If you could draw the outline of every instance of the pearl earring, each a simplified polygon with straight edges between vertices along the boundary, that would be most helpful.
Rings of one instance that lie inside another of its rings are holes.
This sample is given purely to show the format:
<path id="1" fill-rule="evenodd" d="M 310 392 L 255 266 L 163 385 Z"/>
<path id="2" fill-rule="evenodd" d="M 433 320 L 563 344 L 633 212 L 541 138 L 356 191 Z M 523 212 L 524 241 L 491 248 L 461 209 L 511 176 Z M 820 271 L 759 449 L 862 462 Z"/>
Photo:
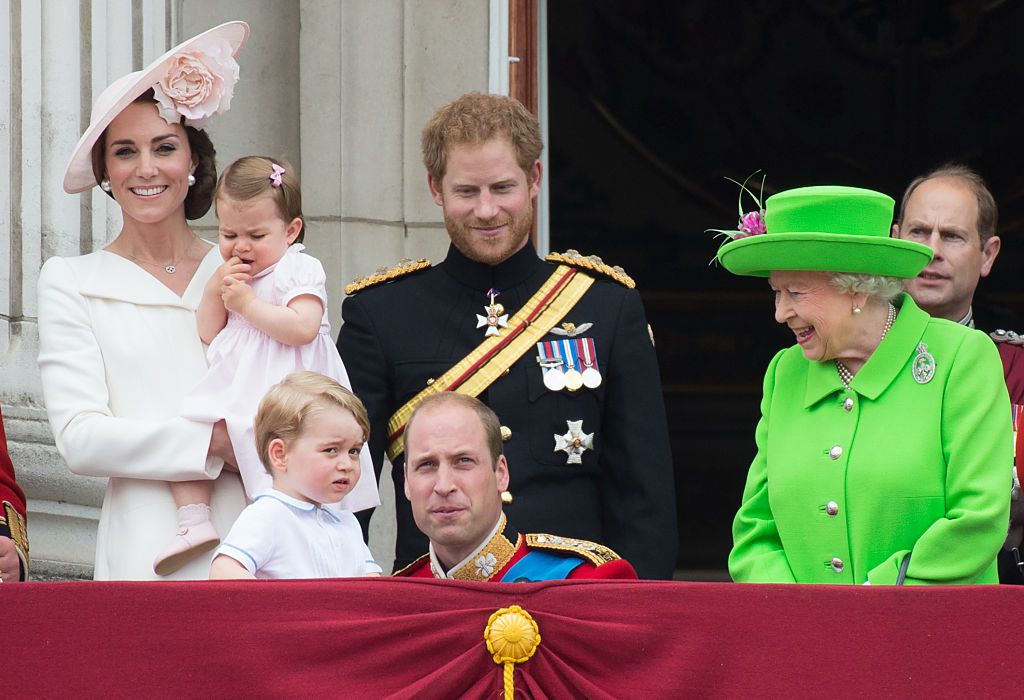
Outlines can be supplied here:
<path id="1" fill-rule="evenodd" d="M 196 180 L 195 176 L 191 173 L 190 172 L 187 179 L 188 183 L 189 188 L 190 187 L 196 184 Z"/>
<path id="2" fill-rule="evenodd" d="M 104 178 L 99 184 L 101 189 L 106 192 L 111 192 L 111 185 L 109 179 Z"/>
<path id="3" fill-rule="evenodd" d="M 852 313 L 855 314 L 860 314 L 861 312 L 861 307 L 857 306 L 853 306 L 852 309 Z"/>

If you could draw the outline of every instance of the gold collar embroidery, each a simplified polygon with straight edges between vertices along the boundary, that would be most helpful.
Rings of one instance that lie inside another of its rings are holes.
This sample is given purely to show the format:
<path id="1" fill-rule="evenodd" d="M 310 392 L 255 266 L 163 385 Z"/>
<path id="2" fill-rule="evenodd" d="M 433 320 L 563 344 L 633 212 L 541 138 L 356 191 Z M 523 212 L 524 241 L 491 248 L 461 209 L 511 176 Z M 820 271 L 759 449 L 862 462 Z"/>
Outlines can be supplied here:
<path id="1" fill-rule="evenodd" d="M 435 578 L 483 582 L 489 581 L 495 572 L 502 570 L 511 560 L 521 543 L 521 535 L 517 536 L 515 544 L 505 537 L 506 516 L 502 514 L 491 536 L 476 550 L 445 574 L 433 553 L 433 548 L 430 549 L 430 567 Z"/>

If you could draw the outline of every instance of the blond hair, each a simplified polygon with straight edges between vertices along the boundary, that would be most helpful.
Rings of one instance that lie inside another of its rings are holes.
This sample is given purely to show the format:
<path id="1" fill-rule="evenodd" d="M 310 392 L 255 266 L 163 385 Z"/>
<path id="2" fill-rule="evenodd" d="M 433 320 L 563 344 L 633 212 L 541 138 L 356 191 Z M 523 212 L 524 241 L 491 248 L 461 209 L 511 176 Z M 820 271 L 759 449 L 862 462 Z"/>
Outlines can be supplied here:
<path id="1" fill-rule="evenodd" d="M 369 438 L 370 426 L 367 412 L 361 400 L 350 391 L 331 378 L 312 371 L 298 371 L 290 374 L 268 391 L 261 401 L 254 422 L 255 439 L 260 459 L 267 471 L 271 472 L 269 445 L 276 438 L 289 443 L 301 436 L 306 419 L 316 411 L 328 407 L 337 407 L 349 412 L 362 430 L 364 443 Z"/>
<path id="2" fill-rule="evenodd" d="M 272 199 L 282 220 L 288 224 L 295 219 L 302 221 L 302 227 L 294 242 L 301 243 L 306 231 L 299 180 L 293 168 L 288 162 L 264 156 L 246 156 L 235 161 L 224 170 L 217 181 L 215 193 L 215 213 L 217 201 L 224 197 L 239 202 L 246 201 L 268 194 Z M 272 179 L 275 165 L 285 170 L 281 175 L 281 185 L 277 187 Z"/>
<path id="3" fill-rule="evenodd" d="M 511 143 L 518 164 L 529 180 L 534 163 L 538 160 L 543 149 L 543 143 L 537 117 L 518 101 L 511 97 L 471 92 L 444 106 L 436 111 L 422 132 L 421 143 L 423 162 L 429 174 L 439 186 L 446 172 L 448 151 L 452 146 L 466 144 L 476 145 L 498 138 L 505 138 Z"/>

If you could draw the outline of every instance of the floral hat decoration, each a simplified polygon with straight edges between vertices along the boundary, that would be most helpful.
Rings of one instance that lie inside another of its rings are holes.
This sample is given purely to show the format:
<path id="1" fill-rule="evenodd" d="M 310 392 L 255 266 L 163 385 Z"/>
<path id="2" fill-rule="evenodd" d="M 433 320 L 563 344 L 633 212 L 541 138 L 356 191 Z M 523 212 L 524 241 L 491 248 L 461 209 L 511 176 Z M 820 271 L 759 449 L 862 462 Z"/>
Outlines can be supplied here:
<path id="1" fill-rule="evenodd" d="M 895 201 L 886 194 L 866 189 L 842 186 L 819 186 L 798 188 L 778 193 L 761 202 L 746 186 L 745 180 L 741 185 L 740 223 L 736 231 L 714 230 L 731 238 L 720 247 L 716 257 L 725 268 L 734 274 L 767 277 L 775 270 L 798 270 L 855 273 L 911 278 L 920 273 L 930 261 L 933 254 L 930 248 L 918 243 L 889 237 Z M 758 210 L 744 214 L 742 210 L 742 196 L 745 191 L 758 203 Z"/>
<path id="2" fill-rule="evenodd" d="M 181 123 L 201 130 L 212 117 L 229 110 L 234 87 L 239 77 L 239 67 L 234 58 L 249 36 L 249 26 L 240 20 L 222 24 L 185 41 L 161 56 L 144 69 L 121 77 L 105 89 L 95 101 L 89 125 L 76 146 L 66 168 L 63 183 L 64 190 L 69 193 L 83 192 L 97 184 L 91 161 L 92 148 L 109 125 L 126 107 L 149 89 L 153 89 L 159 113 L 169 124 Z"/>

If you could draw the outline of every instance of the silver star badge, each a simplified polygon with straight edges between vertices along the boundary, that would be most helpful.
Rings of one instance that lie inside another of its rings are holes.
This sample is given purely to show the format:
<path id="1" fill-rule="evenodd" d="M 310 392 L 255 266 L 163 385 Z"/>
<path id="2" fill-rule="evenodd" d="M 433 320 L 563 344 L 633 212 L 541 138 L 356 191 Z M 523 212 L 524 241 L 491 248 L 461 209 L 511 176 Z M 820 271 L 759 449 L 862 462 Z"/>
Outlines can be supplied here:
<path id="1" fill-rule="evenodd" d="M 564 435 L 554 435 L 555 445 L 554 451 L 564 451 L 568 455 L 567 464 L 582 464 L 582 453 L 588 449 L 593 449 L 593 433 L 582 433 L 582 420 L 575 421 L 567 420 L 568 430 Z"/>
<path id="2" fill-rule="evenodd" d="M 477 328 L 486 327 L 485 336 L 486 337 L 500 334 L 499 328 L 508 328 L 508 314 L 497 315 L 494 306 L 485 307 L 486 316 L 476 314 L 477 322 Z"/>

